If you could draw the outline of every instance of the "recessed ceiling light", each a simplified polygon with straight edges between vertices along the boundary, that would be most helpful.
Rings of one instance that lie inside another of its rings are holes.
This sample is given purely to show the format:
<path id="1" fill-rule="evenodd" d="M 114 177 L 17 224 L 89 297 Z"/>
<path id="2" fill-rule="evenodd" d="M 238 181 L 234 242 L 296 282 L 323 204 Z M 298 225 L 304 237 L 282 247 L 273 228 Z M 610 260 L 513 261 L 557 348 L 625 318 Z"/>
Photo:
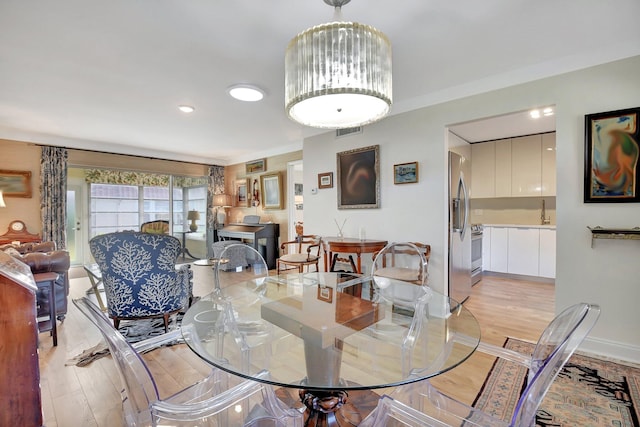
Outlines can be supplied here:
<path id="1" fill-rule="evenodd" d="M 543 115 L 545 116 L 549 116 L 554 114 L 553 108 L 549 107 L 543 109 Z"/>
<path id="2" fill-rule="evenodd" d="M 264 91 L 257 87 L 252 85 L 244 84 L 237 84 L 239 85 L 234 85 L 228 88 L 229 95 L 236 99 L 241 101 L 252 102 L 259 101 L 263 99 L 264 95 Z"/>
<path id="3" fill-rule="evenodd" d="M 185 113 L 191 113 L 195 111 L 195 109 L 193 106 L 187 105 L 179 105 L 178 107 L 180 111 L 184 112 Z"/>
<path id="4" fill-rule="evenodd" d="M 540 111 L 538 110 L 531 110 L 530 113 L 531 118 L 532 118 L 536 119 L 540 117 Z"/>

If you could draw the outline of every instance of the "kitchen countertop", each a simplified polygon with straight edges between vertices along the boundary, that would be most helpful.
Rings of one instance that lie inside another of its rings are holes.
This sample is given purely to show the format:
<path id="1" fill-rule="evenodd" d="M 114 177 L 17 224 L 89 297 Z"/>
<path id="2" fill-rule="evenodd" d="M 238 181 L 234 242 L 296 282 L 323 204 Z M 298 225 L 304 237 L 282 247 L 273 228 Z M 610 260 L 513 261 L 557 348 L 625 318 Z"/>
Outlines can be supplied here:
<path id="1" fill-rule="evenodd" d="M 544 225 L 536 224 L 538 225 L 520 224 L 483 224 L 484 227 L 493 227 L 516 228 L 526 228 L 549 229 L 556 229 L 556 225 L 555 224 L 551 225 L 548 224 Z"/>

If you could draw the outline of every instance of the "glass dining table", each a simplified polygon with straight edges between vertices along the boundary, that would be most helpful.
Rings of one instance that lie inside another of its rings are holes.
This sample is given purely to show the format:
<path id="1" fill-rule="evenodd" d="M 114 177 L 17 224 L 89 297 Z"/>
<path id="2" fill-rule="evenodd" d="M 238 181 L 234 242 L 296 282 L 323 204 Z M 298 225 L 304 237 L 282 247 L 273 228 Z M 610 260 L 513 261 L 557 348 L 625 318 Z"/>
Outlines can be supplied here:
<path id="1" fill-rule="evenodd" d="M 475 351 L 480 339 L 480 327 L 473 315 L 462 305 L 446 296 L 414 284 L 387 278 L 375 278 L 349 273 L 313 272 L 269 277 L 239 282 L 202 298 L 189 308 L 182 321 L 182 333 L 187 345 L 205 361 L 236 376 L 270 384 L 277 387 L 277 395 L 286 403 L 305 412 L 305 425 L 357 425 L 364 416 L 375 407 L 379 395 L 371 390 L 400 386 L 442 374 L 463 362 Z"/>

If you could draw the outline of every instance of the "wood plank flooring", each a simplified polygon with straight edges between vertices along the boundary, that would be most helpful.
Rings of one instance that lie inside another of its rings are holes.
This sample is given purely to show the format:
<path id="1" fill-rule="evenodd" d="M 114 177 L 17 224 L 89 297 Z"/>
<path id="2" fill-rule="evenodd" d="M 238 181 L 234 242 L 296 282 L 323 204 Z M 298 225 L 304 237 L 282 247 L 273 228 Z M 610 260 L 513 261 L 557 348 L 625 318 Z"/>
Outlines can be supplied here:
<path id="1" fill-rule="evenodd" d="M 90 284 L 86 277 L 71 280 L 69 308 L 66 320 L 58 327 L 58 347 L 52 347 L 51 337 L 46 333 L 41 334 L 39 350 L 43 407 L 45 425 L 49 427 L 74 427 L 78 426 L 117 427 L 122 425 L 121 404 L 117 385 L 120 380 L 110 357 L 100 359 L 85 367 L 65 366 L 67 360 L 100 342 L 101 337 L 98 331 L 76 308 L 70 299 L 84 296 Z M 500 277 L 485 276 L 481 282 L 474 286 L 472 295 L 464 305 L 476 316 L 481 326 L 483 340 L 500 346 L 508 336 L 535 341 L 555 313 L 553 284 L 508 279 Z M 183 344 L 152 351 L 143 355 L 157 381 L 161 397 L 167 397 L 207 375 L 210 368 Z M 449 394 L 467 403 L 473 401 L 493 363 L 493 358 L 476 352 L 467 362 L 451 371 L 432 380 L 433 384 Z M 213 279 L 210 267 L 192 266 L 194 273 L 194 295 L 205 295 L 213 289 Z"/>

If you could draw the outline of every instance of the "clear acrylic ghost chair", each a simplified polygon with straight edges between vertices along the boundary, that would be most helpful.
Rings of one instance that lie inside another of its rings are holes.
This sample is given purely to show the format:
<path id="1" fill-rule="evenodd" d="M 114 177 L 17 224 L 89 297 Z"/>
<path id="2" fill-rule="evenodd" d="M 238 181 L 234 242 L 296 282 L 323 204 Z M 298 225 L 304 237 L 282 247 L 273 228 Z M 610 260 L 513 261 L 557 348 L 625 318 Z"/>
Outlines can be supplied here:
<path id="1" fill-rule="evenodd" d="M 461 425 L 469 426 L 526 427 L 534 425 L 536 412 L 549 388 L 563 367 L 594 326 L 600 314 L 599 305 L 580 303 L 567 308 L 552 320 L 540 337 L 531 356 L 481 342 L 477 350 L 523 365 L 529 369 L 527 384 L 517 403 L 510 421 L 504 421 L 460 402 L 441 393 L 426 380 L 406 386 L 399 387 L 391 394 L 394 398 L 410 405 L 429 415 L 431 421 L 424 426 Z M 453 339 L 464 342 L 464 337 L 457 336 Z"/>
<path id="2" fill-rule="evenodd" d="M 125 426 L 157 426 L 161 425 L 180 426 L 289 426 L 301 425 L 300 415 L 297 411 L 286 408 L 282 402 L 278 400 L 270 386 L 252 381 L 237 382 L 230 389 L 224 389 L 228 384 L 228 374 L 214 368 L 208 377 L 165 399 L 160 399 L 156 383 L 144 360 L 125 339 L 111 324 L 97 306 L 85 297 L 73 301 L 80 311 L 90 319 L 98 328 L 106 341 L 119 373 L 122 387 L 123 418 Z M 265 371 L 259 374 L 267 379 L 268 373 Z"/>
<path id="3" fill-rule="evenodd" d="M 388 395 L 383 395 L 380 399 L 376 407 L 359 425 L 359 427 L 375 427 L 402 426 L 421 427 L 425 426 L 448 427 L 445 423 L 438 424 L 433 422 L 434 420 L 425 414 L 401 402 L 394 399 Z"/>
<path id="4" fill-rule="evenodd" d="M 387 277 L 412 283 L 423 286 L 427 286 L 428 272 L 428 261 L 430 254 L 430 245 L 410 242 L 396 242 L 389 244 L 375 255 L 371 271 L 371 275 L 375 277 Z"/>
<path id="5" fill-rule="evenodd" d="M 260 253 L 251 246 L 241 243 L 226 245 L 220 254 L 219 259 L 224 261 L 217 263 L 214 268 L 214 291 L 218 292 L 222 289 L 234 283 L 244 282 L 255 287 L 254 290 L 261 291 L 266 283 L 266 279 L 269 275 L 269 270 L 265 260 Z"/>

